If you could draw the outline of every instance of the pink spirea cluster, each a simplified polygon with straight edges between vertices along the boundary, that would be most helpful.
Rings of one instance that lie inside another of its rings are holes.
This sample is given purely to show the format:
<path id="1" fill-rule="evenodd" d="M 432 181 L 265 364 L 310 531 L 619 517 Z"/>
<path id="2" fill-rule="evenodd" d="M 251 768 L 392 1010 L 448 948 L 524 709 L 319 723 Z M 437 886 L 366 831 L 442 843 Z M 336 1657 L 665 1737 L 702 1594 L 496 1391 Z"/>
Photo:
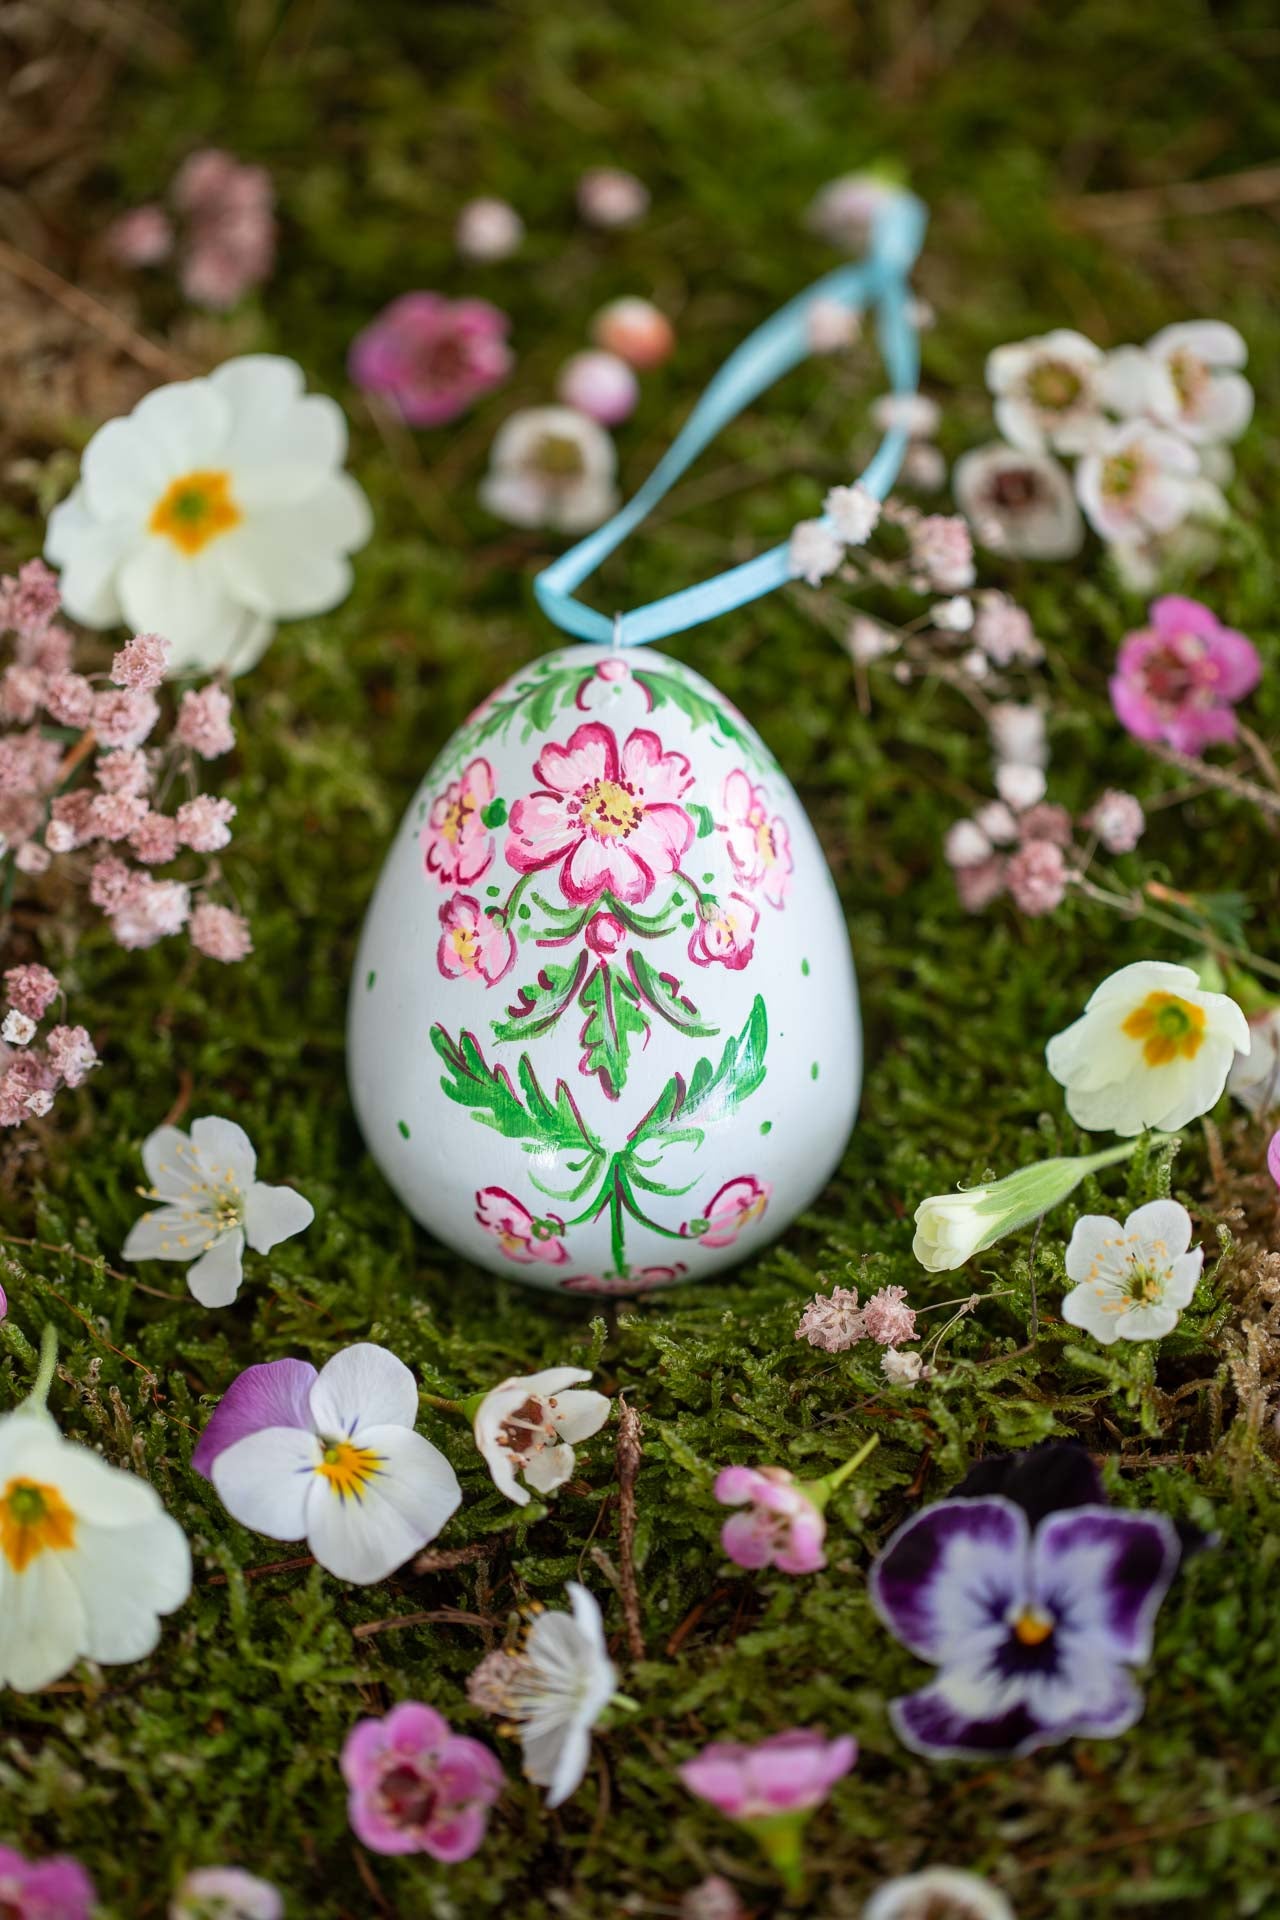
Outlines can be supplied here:
<path id="1" fill-rule="evenodd" d="M 12 1127 L 46 1115 L 52 1108 L 55 1094 L 62 1087 L 78 1087 L 99 1060 L 88 1032 L 81 1026 L 56 1025 L 40 1041 L 39 1024 L 62 990 L 56 974 L 35 962 L 8 969 L 3 977 L 7 1008 L 0 1030 L 0 1127 Z"/>
<path id="2" fill-rule="evenodd" d="M 115 222 L 108 234 L 108 246 L 120 264 L 132 268 L 156 266 L 178 252 L 181 289 L 193 303 L 220 311 L 231 307 L 269 276 L 275 260 L 277 234 L 272 180 L 264 168 L 239 161 L 221 149 L 203 149 L 192 153 L 180 168 L 169 190 L 174 216 L 156 201 L 131 210 Z"/>
<path id="3" fill-rule="evenodd" d="M 953 872 L 960 901 L 968 912 L 981 912 L 1004 894 L 1027 917 L 1043 917 L 1055 911 L 1064 901 L 1076 874 L 1085 869 L 1093 846 L 1076 844 L 1078 833 L 1087 843 L 1091 838 L 1112 854 L 1133 852 L 1145 831 L 1145 817 L 1140 802 L 1128 792 L 1109 788 L 1075 822 L 1066 808 L 1028 795 L 1043 792 L 1043 777 L 1031 768 L 1004 768 L 1001 777 L 1002 798 L 988 804 L 971 817 L 954 822 L 944 837 L 944 855 Z M 1027 793 L 1018 791 L 1019 779 L 1027 777 Z"/>
<path id="4" fill-rule="evenodd" d="M 884 1287 L 871 1295 L 864 1306 L 859 1306 L 857 1290 L 836 1286 L 830 1295 L 814 1297 L 804 1309 L 794 1336 L 831 1353 L 846 1351 L 862 1340 L 869 1339 L 883 1346 L 894 1346 L 915 1338 L 916 1312 L 906 1305 L 906 1290 L 899 1286 Z"/>
<path id="5" fill-rule="evenodd" d="M 911 561 L 933 591 L 950 594 L 962 592 L 974 584 L 975 574 L 972 540 L 967 523 L 959 515 L 927 515 L 912 518 L 907 524 Z"/>

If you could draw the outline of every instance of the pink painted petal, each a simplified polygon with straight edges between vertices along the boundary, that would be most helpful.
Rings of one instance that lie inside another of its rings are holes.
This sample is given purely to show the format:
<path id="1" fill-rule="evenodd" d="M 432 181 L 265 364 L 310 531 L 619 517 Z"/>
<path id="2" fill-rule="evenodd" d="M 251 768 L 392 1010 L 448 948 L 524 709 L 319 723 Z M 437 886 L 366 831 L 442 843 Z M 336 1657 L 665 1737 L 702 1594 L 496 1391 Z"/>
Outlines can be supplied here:
<path id="1" fill-rule="evenodd" d="M 694 839 L 695 831 L 691 817 L 680 807 L 674 804 L 661 803 L 646 806 L 643 815 L 626 842 L 628 850 L 654 874 L 662 874 L 674 871 Z"/>
<path id="2" fill-rule="evenodd" d="M 495 785 L 492 767 L 486 759 L 482 757 L 474 760 L 467 766 L 460 779 L 464 795 L 477 810 L 482 810 L 495 798 Z"/>
<path id="3" fill-rule="evenodd" d="M 745 824 L 751 810 L 755 791 L 746 773 L 741 770 L 735 770 L 726 777 L 723 799 L 724 810 L 730 822 L 737 825 Z"/>
<path id="4" fill-rule="evenodd" d="M 589 834 L 580 839 L 567 861 L 561 877 L 562 889 L 568 899 L 579 905 L 590 904 L 607 888 L 625 902 L 636 904 L 646 899 L 654 886 L 654 873 L 641 858 L 630 851 L 630 843 L 638 834 L 609 842 Z"/>
<path id="5" fill-rule="evenodd" d="M 527 1209 L 510 1193 L 498 1187 L 489 1187 L 479 1191 L 476 1196 L 477 1219 L 486 1230 L 495 1234 L 508 1233 L 527 1241 L 531 1236 L 533 1218 Z"/>
<path id="6" fill-rule="evenodd" d="M 648 729 L 636 729 L 629 736 L 621 753 L 622 780 L 635 784 L 649 804 L 678 800 L 693 781 L 688 759 L 682 754 L 674 751 L 665 754 L 658 735 Z"/>
<path id="7" fill-rule="evenodd" d="M 311 1430 L 310 1391 L 319 1374 L 313 1365 L 293 1358 L 250 1366 L 231 1383 L 202 1434 L 192 1455 L 191 1467 L 206 1478 L 210 1478 L 212 1465 L 220 1453 L 246 1436 L 268 1428 L 295 1427 Z"/>
<path id="8" fill-rule="evenodd" d="M 582 835 L 582 827 L 568 812 L 563 799 L 551 794 L 535 793 L 516 801 L 512 811 L 505 853 L 508 864 L 520 872 L 531 872 L 552 864 L 570 851 Z"/>
<path id="9" fill-rule="evenodd" d="M 604 779 L 617 781 L 619 772 L 617 746 L 613 731 L 603 723 L 592 721 L 577 727 L 564 747 L 549 741 L 543 748 L 534 768 L 535 777 L 546 787 L 562 795 L 573 795 L 582 787 Z"/>

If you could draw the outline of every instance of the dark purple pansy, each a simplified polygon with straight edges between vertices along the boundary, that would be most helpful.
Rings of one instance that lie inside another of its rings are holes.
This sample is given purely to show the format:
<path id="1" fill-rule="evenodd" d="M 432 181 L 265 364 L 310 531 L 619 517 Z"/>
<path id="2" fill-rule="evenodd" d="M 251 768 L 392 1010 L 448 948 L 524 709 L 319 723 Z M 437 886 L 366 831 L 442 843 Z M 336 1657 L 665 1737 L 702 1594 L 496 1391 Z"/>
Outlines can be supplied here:
<path id="1" fill-rule="evenodd" d="M 1081 1503 L 1089 1457 L 1079 1449 L 1076 1461 L 1061 1460 L 1057 1492 L 1078 1497 L 1048 1512 L 1038 1498 L 1031 1514 L 1011 1491 L 1032 1492 L 1033 1479 L 1008 1473 L 1009 1493 L 966 1493 L 936 1503 L 907 1521 L 889 1540 L 872 1569 L 869 1591 L 879 1616 L 904 1645 L 939 1669 L 930 1686 L 890 1703 L 890 1718 L 903 1743 L 924 1754 L 974 1757 L 1027 1751 L 1075 1736 L 1111 1736 L 1125 1731 L 1141 1715 L 1142 1697 L 1127 1668 L 1149 1658 L 1155 1618 L 1182 1552 L 1177 1529 L 1167 1516 L 1110 1509 L 1096 1497 Z"/>

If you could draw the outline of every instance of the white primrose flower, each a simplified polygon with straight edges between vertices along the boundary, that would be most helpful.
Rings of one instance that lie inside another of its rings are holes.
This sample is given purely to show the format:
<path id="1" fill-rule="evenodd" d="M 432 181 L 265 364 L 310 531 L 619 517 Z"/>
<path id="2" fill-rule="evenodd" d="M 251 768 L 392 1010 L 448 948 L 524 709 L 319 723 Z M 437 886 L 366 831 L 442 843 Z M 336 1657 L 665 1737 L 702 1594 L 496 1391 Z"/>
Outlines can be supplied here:
<path id="1" fill-rule="evenodd" d="M 239 673 L 255 664 L 270 641 L 275 621 L 322 613 L 345 599 L 353 580 L 348 555 L 366 543 L 373 523 L 366 495 L 342 468 L 347 446 L 346 419 L 332 398 L 305 394 L 303 370 L 286 357 L 251 355 L 229 360 L 207 377 L 163 386 L 144 396 L 130 415 L 110 421 L 96 432 L 85 449 L 79 483 L 50 516 L 44 556 L 61 570 L 62 603 L 73 618 L 95 629 L 126 623 L 136 631 L 162 633 L 171 644 L 166 668 L 171 675 L 224 668 Z"/>
<path id="2" fill-rule="evenodd" d="M 127 1261 L 158 1260 L 188 1263 L 187 1284 L 194 1297 L 205 1307 L 223 1307 L 235 1300 L 243 1275 L 242 1261 L 246 1242 L 254 1252 L 267 1253 L 278 1243 L 304 1230 L 315 1216 L 310 1202 L 290 1187 L 266 1185 L 256 1179 L 256 1153 L 242 1127 L 214 1116 L 193 1121 L 189 1137 L 174 1126 L 161 1126 L 144 1141 L 141 1155 L 150 1185 L 148 1197 L 165 1203 L 142 1217 L 129 1232 L 122 1254 Z"/>
<path id="3" fill-rule="evenodd" d="M 1041 337 L 1001 346 L 989 354 L 986 365 L 986 383 L 995 397 L 993 410 L 1001 434 L 1015 446 L 1034 453 L 1049 447 L 1062 452 L 1081 453 L 1092 444 L 1103 421 L 1099 379 L 1105 358 L 1101 350 L 1080 333 L 1061 328 Z"/>
<path id="4" fill-rule="evenodd" d="M 382 1580 L 437 1536 L 462 1500 L 458 1481 L 446 1457 L 415 1429 L 419 1395 L 413 1374 L 395 1355 L 376 1345 L 361 1342 L 338 1353 L 321 1370 L 291 1359 L 251 1366 L 233 1382 L 214 1413 L 193 1454 L 192 1467 L 211 1480 L 229 1513 L 244 1525 L 279 1541 L 305 1540 L 319 1564 L 340 1579 L 364 1585 Z"/>
<path id="5" fill-rule="evenodd" d="M 517 1473 L 538 1493 L 550 1493 L 571 1477 L 575 1463 L 574 1445 L 596 1433 L 609 1417 L 610 1401 L 599 1392 L 575 1390 L 576 1384 L 590 1379 L 590 1372 L 567 1366 L 505 1380 L 475 1402 L 473 1417 L 474 1439 L 500 1492 L 517 1504 L 528 1504 L 531 1494 L 517 1482 Z"/>
<path id="6" fill-rule="evenodd" d="M 1129 1156 L 1136 1142 L 1084 1156 L 1060 1156 L 1024 1167 L 995 1182 L 925 1198 L 916 1209 L 913 1255 L 930 1272 L 953 1271 L 1009 1233 L 1027 1225 L 1064 1200 L 1085 1176 Z"/>
<path id="7" fill-rule="evenodd" d="M 1079 461 L 1074 479 L 1080 504 L 1095 530 L 1108 541 L 1132 541 L 1169 533 L 1191 514 L 1200 497 L 1198 460 L 1194 448 L 1179 434 L 1140 419 L 1109 427 Z"/>
<path id="8" fill-rule="evenodd" d="M 66 1441 L 47 1412 L 27 1406 L 0 1419 L 0 1682 L 29 1693 L 58 1680 L 83 1656 L 105 1664 L 131 1663 L 148 1655 L 159 1641 L 159 1618 L 184 1604 L 191 1588 L 191 1560 L 186 1538 L 148 1481 L 109 1465 L 89 1448 Z"/>
<path id="9" fill-rule="evenodd" d="M 1058 559 L 1073 556 L 1083 543 L 1084 526 L 1067 471 L 1051 454 L 992 442 L 964 453 L 956 463 L 951 477 L 957 504 L 971 526 L 976 541 L 994 552 L 1032 559 Z"/>
<path id="10" fill-rule="evenodd" d="M 1244 1013 L 1229 996 L 1202 990 L 1196 973 L 1190 968 L 1146 960 L 1123 967 L 1097 987 L 1080 1018 L 1049 1041 L 1045 1052 L 1049 1071 L 1065 1089 L 1067 1110 L 1078 1126 L 1090 1131 L 1108 1130 L 1134 1136 L 1148 1127 L 1171 1132 L 1211 1109 L 1221 1095 L 1235 1054 L 1249 1054 L 1252 1040 Z"/>
<path id="11" fill-rule="evenodd" d="M 481 503 L 495 516 L 521 527 L 546 527 L 566 533 L 586 532 L 603 522 L 617 507 L 616 456 L 612 440 L 603 427 L 571 407 L 546 406 L 521 410 L 511 415 L 499 430 L 491 449 L 489 470 L 480 488 Z"/>
<path id="12" fill-rule="evenodd" d="M 1228 1093 L 1254 1115 L 1260 1116 L 1280 1107 L 1280 1007 L 1269 1007 L 1249 1019 L 1249 1026 L 1252 1044 L 1250 1052 L 1233 1060 L 1227 1079 Z"/>
<path id="13" fill-rule="evenodd" d="M 1149 407 L 1156 418 L 1199 445 L 1233 442 L 1243 434 L 1252 416 L 1254 397 L 1250 384 L 1240 371 L 1247 361 L 1247 345 L 1236 329 L 1223 321 L 1182 322 L 1164 328 L 1147 343 L 1146 354 L 1158 373 Z"/>
<path id="14" fill-rule="evenodd" d="M 1015 1920 L 1013 1909 L 1002 1893 L 981 1877 L 964 1870 L 937 1866 L 893 1879 L 879 1887 L 862 1909 L 862 1920 Z"/>
<path id="15" fill-rule="evenodd" d="M 1132 1211 L 1122 1225 L 1108 1216 L 1086 1215 L 1077 1220 L 1065 1256 L 1066 1275 L 1077 1284 L 1063 1299 L 1062 1314 L 1065 1321 L 1090 1333 L 1105 1346 L 1118 1339 L 1153 1340 L 1170 1333 L 1193 1296 L 1204 1264 L 1202 1248 L 1189 1249 L 1193 1225 L 1186 1209 L 1174 1200 L 1161 1199 Z"/>
<path id="16" fill-rule="evenodd" d="M 556 1808 L 569 1798 L 581 1782 L 589 1759 L 591 1731 L 615 1696 L 618 1677 L 607 1653 L 600 1607 L 590 1592 L 575 1582 L 566 1583 L 572 1612 L 539 1612 L 518 1651 L 499 1651 L 486 1656 L 471 1676 L 467 1693 L 473 1704 L 516 1724 L 522 1744 L 525 1776 L 547 1790 L 547 1807 Z"/>

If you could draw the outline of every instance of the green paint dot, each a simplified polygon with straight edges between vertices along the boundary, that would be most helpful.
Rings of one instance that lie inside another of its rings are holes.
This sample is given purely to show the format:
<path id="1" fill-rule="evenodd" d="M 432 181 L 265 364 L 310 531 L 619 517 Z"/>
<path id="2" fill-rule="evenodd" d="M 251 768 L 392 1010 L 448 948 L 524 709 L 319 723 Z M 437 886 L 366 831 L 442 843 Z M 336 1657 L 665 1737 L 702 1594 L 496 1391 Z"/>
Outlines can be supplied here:
<path id="1" fill-rule="evenodd" d="M 366 989 L 371 991 L 375 985 L 376 979 L 376 972 L 373 968 L 368 971 L 366 982 Z"/>
<path id="2" fill-rule="evenodd" d="M 501 888 L 496 885 L 491 885 L 486 890 L 487 897 L 494 898 L 498 897 L 501 892 Z"/>
<path id="3" fill-rule="evenodd" d="M 397 1124 L 399 1132 L 404 1139 L 408 1140 L 410 1137 L 410 1129 L 406 1122 L 400 1120 Z"/>
<path id="4" fill-rule="evenodd" d="M 819 1063 L 816 1061 L 812 1063 L 810 1071 L 812 1080 L 817 1081 L 819 1077 Z"/>
<path id="5" fill-rule="evenodd" d="M 687 928 L 692 929 L 695 924 L 695 916 L 691 913 L 687 913 L 681 916 L 681 924 Z"/>
<path id="6" fill-rule="evenodd" d="M 765 1121 L 760 1124 L 759 1131 L 762 1136 L 766 1136 L 771 1132 L 772 1126 L 772 1121 Z"/>
<path id="7" fill-rule="evenodd" d="M 710 885 L 714 883 L 716 875 L 711 872 L 704 872 L 702 879 L 704 885 Z"/>
<path id="8" fill-rule="evenodd" d="M 481 816 L 483 824 L 489 828 L 499 827 L 506 822 L 508 816 L 507 803 L 499 796 L 489 803 L 482 811 Z"/>
<path id="9" fill-rule="evenodd" d="M 532 910 L 528 905 L 522 904 L 518 910 L 520 919 L 526 921 L 530 919 Z"/>
<path id="10" fill-rule="evenodd" d="M 676 893 L 672 895 L 672 900 L 674 905 L 679 906 L 683 904 L 684 896 L 680 893 Z"/>
<path id="11" fill-rule="evenodd" d="M 811 971 L 809 961 L 807 959 L 802 959 L 801 966 L 801 972 L 804 977 L 808 977 Z"/>

